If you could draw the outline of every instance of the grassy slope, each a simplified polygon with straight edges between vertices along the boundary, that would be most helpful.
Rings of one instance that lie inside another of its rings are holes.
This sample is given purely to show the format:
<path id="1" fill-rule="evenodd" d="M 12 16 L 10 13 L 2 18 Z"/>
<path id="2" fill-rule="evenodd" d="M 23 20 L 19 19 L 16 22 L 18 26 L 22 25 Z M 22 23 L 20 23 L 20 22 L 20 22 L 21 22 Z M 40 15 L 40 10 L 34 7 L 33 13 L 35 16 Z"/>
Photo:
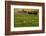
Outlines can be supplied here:
<path id="1" fill-rule="evenodd" d="M 27 14 L 16 14 L 15 12 L 14 17 L 14 27 L 29 27 L 34 26 L 38 26 L 38 15 L 30 14 L 25 13 Z"/>

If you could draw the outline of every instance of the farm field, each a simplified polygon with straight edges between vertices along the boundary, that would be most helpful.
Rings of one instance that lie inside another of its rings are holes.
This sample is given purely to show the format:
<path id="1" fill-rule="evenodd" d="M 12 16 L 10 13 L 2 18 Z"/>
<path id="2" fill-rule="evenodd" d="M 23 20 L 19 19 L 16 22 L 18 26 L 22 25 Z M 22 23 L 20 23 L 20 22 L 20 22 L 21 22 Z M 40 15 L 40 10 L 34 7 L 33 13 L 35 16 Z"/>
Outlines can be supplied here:
<path id="1" fill-rule="evenodd" d="M 38 14 L 34 15 L 36 14 L 32 14 L 24 13 L 22 14 L 14 13 L 14 27 L 32 27 L 33 26 L 34 27 L 39 26 L 39 19 Z"/>

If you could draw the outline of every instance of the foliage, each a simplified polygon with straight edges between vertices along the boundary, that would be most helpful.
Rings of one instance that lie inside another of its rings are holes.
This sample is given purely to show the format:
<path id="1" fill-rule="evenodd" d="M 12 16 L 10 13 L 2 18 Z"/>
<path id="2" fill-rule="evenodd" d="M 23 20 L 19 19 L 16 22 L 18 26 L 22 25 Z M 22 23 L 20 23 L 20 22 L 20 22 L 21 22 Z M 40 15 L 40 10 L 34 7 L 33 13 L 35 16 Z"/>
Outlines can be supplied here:
<path id="1" fill-rule="evenodd" d="M 26 27 L 37 26 L 39 25 L 39 18 L 37 13 L 37 15 L 25 13 L 21 14 L 22 13 L 18 14 L 20 13 L 14 13 L 14 27 Z"/>

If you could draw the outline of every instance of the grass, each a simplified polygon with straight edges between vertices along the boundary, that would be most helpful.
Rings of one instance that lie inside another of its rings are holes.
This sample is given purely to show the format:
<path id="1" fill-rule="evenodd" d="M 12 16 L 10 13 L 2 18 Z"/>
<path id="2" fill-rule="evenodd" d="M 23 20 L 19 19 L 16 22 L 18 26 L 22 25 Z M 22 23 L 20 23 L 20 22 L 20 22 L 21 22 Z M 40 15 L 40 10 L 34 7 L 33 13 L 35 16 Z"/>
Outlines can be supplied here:
<path id="1" fill-rule="evenodd" d="M 37 15 L 25 13 L 22 14 L 14 13 L 14 27 L 30 27 L 35 26 L 39 26 L 39 25 L 38 21 L 39 23 L 38 19 L 39 21 L 38 14 Z"/>

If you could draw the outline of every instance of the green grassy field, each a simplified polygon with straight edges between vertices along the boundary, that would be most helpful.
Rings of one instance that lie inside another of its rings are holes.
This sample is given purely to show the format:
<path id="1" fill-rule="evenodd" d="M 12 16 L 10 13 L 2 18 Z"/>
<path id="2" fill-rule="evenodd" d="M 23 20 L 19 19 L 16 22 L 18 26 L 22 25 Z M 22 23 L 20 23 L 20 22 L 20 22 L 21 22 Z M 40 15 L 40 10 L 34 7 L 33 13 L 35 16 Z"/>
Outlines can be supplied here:
<path id="1" fill-rule="evenodd" d="M 39 26 L 39 18 L 37 13 L 37 15 L 24 13 L 25 14 L 22 14 L 14 13 L 14 27 L 30 27 L 35 26 Z"/>

